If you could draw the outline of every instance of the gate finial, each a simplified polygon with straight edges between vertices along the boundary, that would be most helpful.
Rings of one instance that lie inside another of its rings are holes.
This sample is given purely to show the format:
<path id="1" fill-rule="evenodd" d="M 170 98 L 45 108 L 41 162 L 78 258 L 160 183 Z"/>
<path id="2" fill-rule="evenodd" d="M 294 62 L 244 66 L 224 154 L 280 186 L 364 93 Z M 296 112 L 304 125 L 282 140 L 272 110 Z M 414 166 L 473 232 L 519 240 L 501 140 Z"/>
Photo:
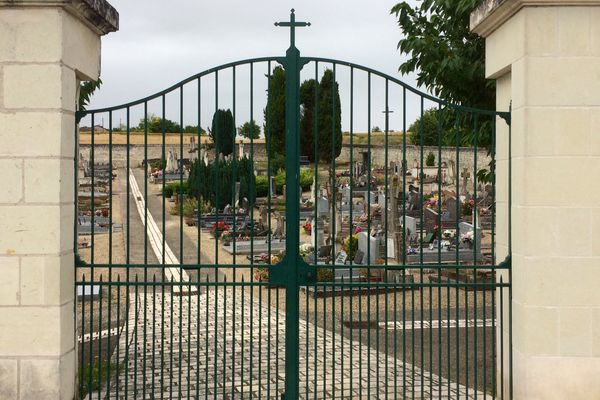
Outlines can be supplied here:
<path id="1" fill-rule="evenodd" d="M 311 26 L 311 22 L 296 22 L 295 17 L 295 10 L 291 8 L 290 21 L 288 22 L 275 22 L 275 26 L 284 27 L 290 27 L 290 47 L 293 48 L 295 47 L 295 27 L 302 27 Z"/>

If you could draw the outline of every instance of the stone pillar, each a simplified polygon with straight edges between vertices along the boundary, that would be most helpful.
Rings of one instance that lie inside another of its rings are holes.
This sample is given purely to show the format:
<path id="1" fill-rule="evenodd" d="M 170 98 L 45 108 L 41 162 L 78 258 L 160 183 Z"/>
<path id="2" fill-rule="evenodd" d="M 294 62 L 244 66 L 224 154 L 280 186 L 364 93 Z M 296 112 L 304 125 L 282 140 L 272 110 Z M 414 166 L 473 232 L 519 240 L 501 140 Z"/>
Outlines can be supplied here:
<path id="1" fill-rule="evenodd" d="M 118 28 L 118 13 L 103 0 L 0 0 L 0 226 L 0 399 L 73 399 L 75 395 L 76 369 L 76 350 L 74 332 L 74 212 L 75 106 L 79 80 L 98 79 L 100 67 L 100 36 Z"/>
<path id="2" fill-rule="evenodd" d="M 488 0 L 471 15 L 471 30 L 486 38 L 486 75 L 497 82 L 497 108 L 505 111 L 512 100 L 512 194 L 513 374 L 515 399 L 561 399 L 600 398 L 600 253 L 600 85 L 600 0 Z M 498 254 L 507 254 L 507 235 L 507 129 L 504 123 L 498 122 Z M 507 386 L 509 369 L 505 367 L 504 381 Z M 508 360 L 508 346 L 506 341 L 504 360 Z"/>

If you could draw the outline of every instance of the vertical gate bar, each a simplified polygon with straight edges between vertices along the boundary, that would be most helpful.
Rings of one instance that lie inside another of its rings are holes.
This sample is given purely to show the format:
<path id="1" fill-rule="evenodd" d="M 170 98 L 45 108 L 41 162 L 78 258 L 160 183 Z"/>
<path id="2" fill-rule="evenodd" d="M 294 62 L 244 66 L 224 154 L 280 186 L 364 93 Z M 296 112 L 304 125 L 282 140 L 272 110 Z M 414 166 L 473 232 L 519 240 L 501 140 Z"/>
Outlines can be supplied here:
<path id="1" fill-rule="evenodd" d="M 271 72 L 271 61 L 268 61 L 267 66 L 267 95 L 266 118 L 266 122 L 267 132 L 263 132 L 267 138 L 268 147 L 267 152 L 267 179 L 268 187 L 267 210 L 269 217 L 267 222 L 268 224 L 268 232 L 267 236 L 268 246 L 268 266 L 267 266 L 269 273 L 272 266 L 271 231 L 271 198 L 273 194 L 271 192 L 271 160 L 270 145 L 271 141 L 270 128 L 271 123 L 270 121 L 271 105 L 269 100 L 270 94 Z M 271 396 L 271 330 L 271 314 L 272 310 L 271 297 L 271 291 L 269 286 L 268 289 L 268 302 L 269 306 L 268 311 L 268 335 L 267 346 L 269 350 L 267 353 L 267 368 L 268 372 L 267 377 L 267 396 Z M 277 380 L 277 370 L 275 376 Z"/>
<path id="2" fill-rule="evenodd" d="M 164 319 L 165 315 L 165 300 L 166 296 L 165 287 L 165 274 L 161 273 L 161 326 L 161 348 L 160 361 L 161 365 L 160 372 L 161 377 L 160 380 L 160 391 L 161 399 L 165 398 L 164 397 L 164 361 L 165 345 L 164 347 L 165 339 Z"/>
<path id="3" fill-rule="evenodd" d="M 388 188 L 389 184 L 388 177 L 389 172 L 388 168 L 389 162 L 389 156 L 388 152 L 389 142 L 389 81 L 386 77 L 385 84 L 385 164 L 384 171 L 385 199 L 384 203 L 385 225 L 385 253 L 384 257 L 385 261 L 385 282 L 388 283 L 388 270 L 387 268 L 389 264 L 388 255 L 388 242 L 389 220 L 388 200 L 389 196 L 389 192 Z M 386 328 L 385 343 L 385 350 L 386 354 L 389 354 L 388 341 L 388 335 L 387 331 L 388 327 L 388 306 L 389 286 L 385 286 L 385 324 Z M 387 380 L 385 386 L 385 396 L 386 400 L 389 398 L 389 385 Z M 385 370 L 385 376 L 389 377 L 388 363 L 386 359 Z"/>
<path id="4" fill-rule="evenodd" d="M 173 280 L 173 274 L 169 279 L 170 298 L 169 303 L 169 314 L 170 318 L 169 319 L 170 324 L 169 330 L 170 334 L 169 363 L 169 398 L 172 398 L 173 394 L 173 363 L 174 341 L 174 312 L 173 293 L 174 289 Z"/>
<path id="5" fill-rule="evenodd" d="M 147 310 L 147 288 L 146 284 L 148 280 L 148 236 L 149 232 L 148 225 L 148 173 L 149 170 L 148 165 L 148 128 L 147 101 L 144 104 L 144 118 L 145 122 L 144 129 L 144 158 L 145 162 L 144 175 L 144 227 L 145 231 L 144 238 L 145 243 L 144 248 L 144 276 L 143 281 L 144 301 L 143 322 L 144 320 L 143 331 L 143 341 L 146 342 Z M 142 378 L 142 396 L 145 397 L 146 391 L 146 353 L 144 350 L 142 357 L 143 357 Z"/>
<path id="6" fill-rule="evenodd" d="M 279 308 L 280 304 L 279 297 L 279 286 L 276 293 L 276 303 L 275 307 L 276 313 L 276 323 L 275 323 L 277 331 L 275 349 L 276 347 L 276 357 L 275 361 L 276 365 L 275 367 L 276 373 L 275 389 L 278 396 L 279 394 L 279 358 L 280 360 L 279 353 L 279 313 Z"/>
<path id="7" fill-rule="evenodd" d="M 183 189 L 183 107 L 183 86 L 180 86 L 179 90 L 180 110 L 180 153 L 178 169 L 179 169 L 179 191 L 180 195 L 178 196 L 179 204 L 179 238 L 180 244 L 179 248 L 180 252 L 179 263 L 180 261 L 179 272 L 179 343 L 178 347 L 179 359 L 178 393 L 180 399 L 182 394 L 182 370 L 181 366 L 182 354 L 182 336 L 183 314 L 183 286 L 183 269 L 182 265 L 184 261 L 183 234 L 183 203 L 186 195 Z M 162 235 L 165 236 L 166 232 Z"/>
<path id="8" fill-rule="evenodd" d="M 120 387 L 119 376 L 122 371 L 121 363 L 121 359 L 119 338 L 122 333 L 121 324 L 121 311 L 120 313 L 121 295 L 122 287 L 121 283 L 120 274 L 117 274 L 117 280 L 118 284 L 117 289 L 117 333 L 118 333 L 116 346 L 116 358 L 117 362 L 116 366 L 115 387 L 115 398 L 120 398 L 120 394 L 119 391 Z"/>
<path id="9" fill-rule="evenodd" d="M 424 265 L 424 245 L 423 241 L 424 215 L 424 170 L 424 123 L 423 119 L 424 111 L 424 97 L 420 96 L 419 142 L 420 158 L 419 183 L 419 195 L 420 199 L 419 203 L 420 230 L 419 239 L 420 243 L 419 256 L 419 277 L 420 285 L 419 289 L 420 301 L 420 318 L 421 324 L 423 324 L 424 318 L 424 285 L 424 275 L 423 271 Z M 423 329 L 420 329 L 420 362 L 424 367 L 424 334 Z M 423 399 L 424 396 L 424 378 L 425 372 L 421 371 L 421 383 L 420 394 Z"/>
<path id="10" fill-rule="evenodd" d="M 99 311 L 97 329 L 98 348 L 97 365 L 98 371 L 97 393 L 98 399 L 101 399 L 101 390 L 103 385 L 102 378 L 103 378 L 102 373 L 103 369 L 102 364 L 103 364 L 101 332 L 102 332 L 102 322 L 103 308 L 102 303 L 104 286 L 103 281 L 103 276 L 104 275 L 100 274 L 99 281 L 99 288 L 98 305 Z M 91 341 L 93 338 L 93 332 L 90 336 Z"/>
<path id="11" fill-rule="evenodd" d="M 162 246 L 161 253 L 162 257 L 161 264 L 165 266 L 166 246 L 166 201 L 165 197 L 166 175 L 166 105 L 166 99 L 164 93 L 161 97 L 162 116 L 161 123 L 162 138 L 161 149 L 161 162 L 160 166 L 162 171 L 162 177 L 161 181 L 162 189 L 162 199 L 161 203 L 162 207 L 162 213 L 161 218 L 163 235 L 162 236 Z"/>
<path id="12" fill-rule="evenodd" d="M 404 266 L 402 270 L 402 275 L 403 291 L 402 295 L 403 299 L 403 328 L 402 332 L 403 348 L 403 398 L 406 398 L 406 318 L 406 262 L 407 258 L 406 239 L 406 177 L 407 173 L 406 150 L 406 133 L 406 87 L 403 87 L 403 99 L 402 103 L 403 113 L 403 132 L 402 155 L 402 175 L 403 183 L 402 216 L 403 220 L 402 227 L 402 257 L 401 259 Z"/>
<path id="13" fill-rule="evenodd" d="M 469 328 L 468 324 L 469 320 L 469 308 L 468 285 L 463 288 L 464 292 L 465 310 L 465 385 L 466 393 L 465 398 L 469 399 L 469 338 Z M 457 317 L 457 330 L 459 321 Z"/>
<path id="14" fill-rule="evenodd" d="M 315 233 L 314 243 L 318 244 L 318 222 L 319 218 L 318 213 L 318 198 L 320 197 L 318 165 L 319 161 L 318 142 L 319 138 L 318 125 L 317 123 L 319 110 L 318 103 L 319 80 L 318 82 L 319 65 L 318 61 L 315 61 L 314 82 L 314 92 L 315 112 L 313 120 L 313 135 L 314 157 L 314 179 L 315 183 L 314 194 L 315 199 L 314 210 L 315 214 L 313 224 L 315 224 L 314 235 Z M 317 327 L 317 282 L 318 272 L 315 278 L 313 295 L 314 299 L 314 324 L 315 328 L 314 351 L 314 398 L 317 399 Z M 316 267 L 318 264 L 318 249 L 314 248 L 314 263 Z"/>
<path id="15" fill-rule="evenodd" d="M 133 397 L 136 398 L 137 396 L 137 381 L 138 373 L 137 375 L 138 355 L 138 325 L 137 320 L 134 320 L 133 334 L 134 336 L 134 355 L 133 359 L 134 367 L 134 384 Z M 137 316 L 139 297 L 138 275 L 137 271 L 135 275 L 134 290 L 134 297 L 135 295 L 134 304 L 134 312 Z"/>
<path id="16" fill-rule="evenodd" d="M 237 163 L 237 158 L 235 154 L 235 133 L 233 136 L 233 181 L 234 187 L 232 203 L 233 205 L 233 236 L 234 240 L 232 241 L 233 255 L 233 261 L 234 267 L 232 271 L 233 279 L 232 278 L 233 284 L 232 286 L 233 290 L 232 326 L 231 365 L 232 374 L 231 378 L 232 386 L 232 391 L 231 396 L 234 397 L 235 387 L 235 333 L 236 301 L 236 280 L 237 270 L 236 245 L 235 241 L 238 209 L 236 203 L 240 200 L 235 198 L 235 185 L 237 181 L 237 173 L 236 169 Z M 234 127 L 236 127 L 237 116 L 236 99 L 236 68 L 235 64 L 232 68 L 232 103 Z M 225 368 L 223 368 L 223 382 L 224 398 L 225 396 Z M 224 342 L 224 353 L 226 353 L 226 339 Z"/>
<path id="17" fill-rule="evenodd" d="M 112 254 L 113 232 L 113 220 L 112 216 L 113 212 L 113 203 L 112 199 L 113 193 L 112 177 L 113 169 L 112 146 L 113 131 L 112 124 L 112 111 L 109 111 L 109 189 L 109 222 L 108 255 L 108 324 L 107 347 L 107 391 L 110 387 L 111 367 L 110 357 L 111 353 L 111 336 L 112 302 Z"/>
<path id="18" fill-rule="evenodd" d="M 508 318 L 509 328 L 509 398 L 512 400 L 513 396 L 513 377 L 512 373 L 513 369 L 513 352 L 512 329 L 512 261 L 509 265 L 508 274 L 508 288 L 509 314 Z M 508 201 L 508 217 L 509 221 L 508 225 L 509 229 L 508 235 L 509 257 L 512 257 L 512 123 L 509 123 L 509 130 L 508 173 L 509 180 Z M 509 109 L 509 118 L 512 118 L 512 100 Z"/>
<path id="19" fill-rule="evenodd" d="M 270 100 L 271 76 L 271 61 L 268 61 L 267 68 L 268 66 L 267 79 L 267 95 L 266 118 L 266 124 L 267 132 L 264 132 L 267 140 L 267 177 L 268 189 L 267 210 L 269 215 L 268 222 L 268 232 L 267 236 L 268 242 L 268 263 L 269 273 L 272 266 L 271 258 L 272 256 L 272 234 L 271 229 L 272 227 L 271 222 L 272 198 L 275 193 L 271 193 L 271 187 L 272 167 L 271 162 L 272 158 L 271 149 L 271 104 Z M 269 353 L 269 359 L 270 357 L 270 351 Z"/>
<path id="20" fill-rule="evenodd" d="M 250 342 L 250 359 L 249 364 L 250 384 L 252 396 L 254 395 L 253 384 L 254 378 L 253 374 L 254 360 L 254 346 L 253 342 L 254 320 L 254 285 L 253 287 L 254 279 L 254 243 L 255 239 L 254 234 L 253 210 L 254 206 L 254 201 L 250 195 L 249 204 L 250 210 L 250 258 L 251 256 L 250 265 L 250 276 L 249 280 L 250 284 Z M 250 120 L 253 121 L 253 109 L 254 105 L 253 102 L 254 98 L 253 94 L 254 86 L 253 78 L 254 70 L 253 63 L 250 63 L 249 75 L 250 85 L 249 89 L 250 91 Z M 254 170 L 253 147 L 253 142 L 252 135 L 250 135 L 251 144 L 250 149 L 250 163 Z"/>
<path id="21" fill-rule="evenodd" d="M 367 96 L 368 100 L 367 109 L 367 125 L 368 143 L 367 147 L 368 151 L 368 167 L 367 198 L 367 207 L 368 211 L 367 226 L 367 236 L 368 240 L 367 253 L 367 272 L 368 276 L 367 281 L 370 281 L 372 265 L 371 264 L 371 248 L 370 243 L 371 221 L 371 174 L 372 158 L 371 153 L 372 149 L 371 142 L 371 72 L 368 72 L 368 91 Z M 371 351 L 369 351 L 367 355 L 368 374 L 367 377 L 367 396 L 371 398 L 371 374 L 370 370 L 371 360 Z M 371 286 L 367 285 L 367 291 L 368 295 L 367 300 L 367 314 L 368 323 L 371 324 Z M 369 327 L 367 333 L 369 346 L 371 346 L 371 330 Z"/>
<path id="22" fill-rule="evenodd" d="M 258 394 L 259 398 L 262 398 L 262 345 L 261 347 L 262 341 L 262 312 L 263 304 L 262 306 L 263 296 L 263 290 L 262 286 L 258 286 L 259 294 L 259 308 L 258 312 L 259 332 L 258 361 Z"/>
<path id="23" fill-rule="evenodd" d="M 459 254 L 459 243 L 460 239 L 459 230 L 459 220 L 461 215 L 459 210 L 460 198 L 460 180 L 457 176 L 456 194 L 457 198 L 456 207 L 456 213 L 457 217 L 455 234 L 456 250 L 456 274 L 458 277 L 459 271 L 458 267 L 460 263 Z M 459 123 L 460 119 L 460 114 L 458 109 L 455 123 L 456 139 L 456 168 L 457 174 L 459 174 L 460 168 L 460 127 Z M 459 386 L 459 379 L 460 375 L 459 371 L 460 367 L 460 330 L 456 326 L 456 372 L 456 389 L 458 394 Z M 459 288 L 457 284 L 456 289 L 456 311 L 455 315 L 457 324 L 459 319 Z"/>
<path id="24" fill-rule="evenodd" d="M 126 263 L 125 276 L 126 284 L 125 289 L 126 305 L 125 309 L 126 319 L 125 337 L 128 337 L 129 333 L 129 310 L 131 306 L 130 303 L 129 287 L 130 277 L 130 224 L 130 198 L 131 194 L 130 171 L 130 109 L 129 105 L 126 109 L 126 140 L 127 144 L 126 149 L 126 218 Z M 128 369 L 128 359 L 127 346 L 125 349 L 126 354 L 125 357 L 125 400 L 128 398 L 128 382 L 129 376 Z"/>
<path id="25" fill-rule="evenodd" d="M 197 285 L 196 290 L 196 358 L 196 375 L 195 394 L 194 398 L 199 400 L 199 395 L 200 385 L 199 378 L 200 356 L 200 349 L 199 345 L 200 341 L 200 295 L 201 287 L 200 283 L 201 275 L 200 277 L 201 271 L 200 269 L 197 271 L 196 280 Z M 161 353 L 165 350 L 162 348 Z M 160 334 L 164 336 L 164 332 Z M 199 224 L 197 229 L 200 229 Z M 235 318 L 234 320 L 234 326 L 235 324 Z M 234 382 L 234 380 L 231 381 Z"/>
<path id="26" fill-rule="evenodd" d="M 152 311 L 152 360 L 151 367 L 154 372 L 156 366 L 155 355 L 156 331 L 156 274 L 153 274 L 152 281 L 152 306 L 153 304 Z M 154 394 L 155 386 L 155 373 L 153 372 L 151 380 L 152 384 L 151 385 L 151 398 L 155 399 L 155 392 Z M 162 347 L 160 351 L 163 351 Z M 162 337 L 162 331 L 161 334 Z"/>
<path id="27" fill-rule="evenodd" d="M 200 188 L 201 184 L 200 182 L 201 178 L 199 172 L 201 163 L 205 162 L 200 157 L 202 146 L 201 134 L 202 136 L 201 117 L 201 77 L 198 77 L 197 82 L 197 117 L 198 129 L 197 135 L 198 143 L 196 149 L 198 155 L 196 161 L 198 167 L 195 176 L 197 183 L 197 187 Z M 197 199 L 198 204 L 196 214 L 197 223 L 196 221 L 197 230 L 197 263 L 201 265 L 201 223 L 200 214 L 203 200 L 201 196 L 197 194 L 198 198 Z M 200 269 L 197 270 L 197 282 L 200 283 Z M 199 382 L 198 379 L 198 370 L 197 373 L 197 391 Z M 198 293 L 200 290 L 200 286 L 198 286 Z M 197 345 L 197 350 L 199 349 L 199 345 Z"/>
<path id="28" fill-rule="evenodd" d="M 353 186 L 354 184 L 353 180 L 354 170 L 353 156 L 354 150 L 353 143 L 354 129 L 353 125 L 354 93 L 354 68 L 350 66 L 350 208 L 349 212 L 350 228 L 350 238 L 352 239 L 354 233 L 353 210 Z M 353 379 L 354 375 L 353 370 L 353 348 L 352 344 L 354 340 L 353 335 L 354 328 L 353 323 L 353 309 L 354 288 L 350 288 L 350 308 L 351 312 L 349 313 L 350 329 L 350 352 L 349 356 L 350 374 L 349 381 L 350 379 L 350 396 L 353 396 Z M 353 281 L 353 258 L 350 256 L 350 280 Z M 351 239 L 350 243 L 354 243 Z M 354 249 L 355 253 L 358 249 Z"/>
<path id="29" fill-rule="evenodd" d="M 91 266 L 90 271 L 90 282 L 95 282 L 95 276 L 94 272 L 95 256 L 95 200 L 94 196 L 95 190 L 95 113 L 92 113 L 91 118 L 91 145 L 90 149 L 91 179 L 91 237 L 90 262 Z M 94 320 L 93 316 L 94 306 L 93 296 L 90 296 L 90 322 L 89 326 L 90 336 L 89 354 L 90 360 L 90 367 L 88 379 L 88 390 L 91 399 L 93 397 L 92 390 L 92 373 L 94 364 L 92 335 L 94 328 Z M 93 288 L 90 283 L 90 290 L 93 290 Z"/>
<path id="30" fill-rule="evenodd" d="M 81 363 L 80 363 L 78 379 L 79 389 L 80 396 L 83 397 L 84 389 L 84 373 L 86 364 L 85 357 L 85 340 L 84 342 L 85 334 L 86 321 L 85 317 L 86 301 L 86 296 L 82 294 L 81 299 L 81 307 L 82 311 L 81 324 L 81 337 L 82 339 L 80 343 L 78 343 L 80 354 Z M 82 277 L 80 286 L 82 289 L 82 293 L 85 294 L 86 290 L 86 280 L 85 273 L 82 273 Z M 90 286 L 90 293 L 92 293 L 91 284 Z M 90 321 L 90 327 L 91 325 L 91 319 Z M 91 334 L 91 328 L 90 331 Z"/>
<path id="31" fill-rule="evenodd" d="M 196 208 L 196 220 L 198 247 L 197 263 L 198 267 L 196 274 L 196 281 L 198 284 L 196 294 L 196 397 L 197 400 L 199 398 L 200 388 L 200 293 L 201 287 L 200 282 L 202 271 L 201 266 L 202 268 L 202 242 L 201 238 L 202 228 L 200 224 L 200 210 L 202 207 L 203 200 L 199 193 L 197 195 L 198 206 Z M 204 163 L 200 156 L 200 151 L 202 147 L 202 81 L 201 77 L 198 77 L 197 85 L 198 91 L 198 145 L 196 148 L 198 155 L 196 162 L 198 166 L 195 176 L 197 183 L 197 187 L 200 187 L 200 176 L 199 172 L 200 168 L 200 163 Z M 208 286 L 204 289 L 208 292 Z"/>
<path id="32" fill-rule="evenodd" d="M 286 78 L 286 125 L 286 138 L 285 142 L 286 158 L 286 257 L 288 270 L 286 286 L 286 338 L 285 353 L 286 361 L 285 398 L 294 399 L 298 398 L 299 392 L 299 306 L 298 298 L 299 294 L 299 237 L 299 221 L 297 217 L 299 213 L 299 123 L 299 114 L 300 110 L 299 99 L 300 73 L 301 66 L 300 53 L 294 46 L 294 34 L 292 28 L 291 35 L 291 45 L 287 52 L 285 60 Z M 294 22 L 294 18 L 292 13 L 292 25 Z"/>
<path id="33" fill-rule="evenodd" d="M 215 152 L 214 184 L 215 196 L 215 237 L 215 262 L 214 269 L 215 279 L 217 279 L 219 258 L 218 245 L 219 239 L 218 241 L 219 219 L 219 187 L 217 183 L 219 179 L 220 166 L 219 153 L 219 136 L 221 136 L 214 131 L 213 137 Z M 218 70 L 214 72 L 215 81 L 214 86 L 215 84 L 215 113 L 213 117 L 213 121 L 217 125 L 211 129 L 215 130 L 220 130 L 220 118 L 215 118 L 219 109 L 218 89 L 219 87 L 219 72 Z"/>
<path id="34" fill-rule="evenodd" d="M 204 366 L 205 370 L 205 400 L 208 400 L 208 397 L 209 363 L 209 310 L 210 296 L 208 295 L 209 287 L 208 285 L 209 281 L 209 276 L 207 272 L 205 279 L 206 283 L 205 293 L 206 295 L 205 310 L 205 344 L 204 348 L 205 354 L 205 362 Z M 243 351 L 243 330 L 242 328 L 242 353 Z M 243 323 L 243 310 L 242 312 L 242 325 Z M 243 369 L 243 356 L 242 358 L 242 371 Z M 242 397 L 243 395 L 243 384 L 242 386 Z M 200 279 L 200 273 L 199 275 L 199 281 Z M 216 303 L 216 297 L 215 300 Z"/>
<path id="35" fill-rule="evenodd" d="M 317 126 L 318 115 L 318 60 L 315 63 L 315 74 L 314 81 L 315 79 L 314 92 L 315 112 L 313 120 L 313 135 L 314 157 L 314 179 L 315 183 L 314 194 L 315 201 L 314 202 L 314 224 L 318 224 L 318 198 L 320 195 L 318 188 L 319 187 L 318 178 L 318 125 Z M 318 242 L 318 229 L 316 229 L 316 225 L 314 231 L 315 235 L 314 242 L 316 245 Z M 318 249 L 315 249 L 314 256 L 314 264 L 317 265 Z"/>
<path id="36" fill-rule="evenodd" d="M 91 235 L 90 262 L 91 266 L 90 271 L 90 281 L 94 282 L 95 278 L 94 271 L 95 257 L 95 113 L 91 113 L 91 132 L 90 130 L 91 137 L 90 157 L 91 171 Z M 94 315 L 91 312 L 90 316 Z M 90 349 L 90 356 L 91 354 L 91 346 Z"/>
<path id="37" fill-rule="evenodd" d="M 336 64 L 333 62 L 332 69 L 333 79 L 331 91 L 332 99 L 332 141 L 332 157 L 331 161 L 332 165 L 332 177 L 333 181 L 332 190 L 334 205 L 334 211 L 332 219 L 333 223 L 332 236 L 332 243 L 335 250 L 336 236 L 335 238 L 336 222 L 336 216 L 335 209 L 337 201 L 337 187 L 336 164 L 335 158 L 336 140 L 337 136 L 335 127 L 336 121 L 335 115 L 336 109 L 336 89 L 337 85 L 336 80 Z M 332 329 L 332 388 L 333 399 L 335 399 L 335 347 L 335 315 L 336 311 L 335 306 L 335 283 L 332 288 L 332 305 L 331 309 Z M 335 281 L 336 253 L 334 250 L 333 259 L 333 276 L 332 281 Z M 340 219 L 341 217 L 341 208 L 340 210 Z"/>
<path id="38" fill-rule="evenodd" d="M 438 244 L 438 259 L 437 278 L 439 283 L 437 297 L 438 319 L 438 376 L 442 378 L 442 329 L 441 298 L 442 294 L 441 275 L 441 254 L 442 244 L 441 244 L 443 232 L 442 222 L 441 218 L 442 214 L 442 207 L 443 195 L 442 188 L 443 184 L 441 167 L 442 165 L 442 121 L 445 120 L 444 110 L 442 108 L 441 103 L 438 103 L 437 121 L 438 162 L 438 230 L 437 234 Z M 439 377 L 438 382 L 438 391 L 441 396 L 442 390 L 441 380 Z"/>
<path id="39" fill-rule="evenodd" d="M 317 319 L 318 309 L 316 292 L 317 288 L 317 282 L 315 278 L 314 289 L 313 301 L 314 311 L 314 324 L 315 328 L 314 337 L 314 357 L 313 355 L 314 363 L 313 370 L 314 376 L 314 399 L 316 400 L 318 395 L 317 386 L 317 377 L 318 377 L 317 373 L 318 359 L 317 354 L 318 348 L 317 335 L 318 323 Z"/>
<path id="40" fill-rule="evenodd" d="M 473 222 L 474 236 L 473 240 L 474 244 L 474 252 L 473 265 L 478 265 L 477 256 L 477 221 L 478 223 L 477 214 L 478 210 L 477 205 L 477 167 L 478 145 L 478 128 L 479 130 L 478 121 L 478 114 L 474 112 L 474 176 L 473 183 L 474 193 Z M 478 271 L 474 267 L 474 283 L 475 285 L 473 293 L 474 307 L 474 327 L 473 338 L 474 342 L 473 346 L 474 352 L 473 362 L 474 372 L 474 395 L 476 400 L 478 394 L 477 387 L 478 383 L 477 368 L 477 343 L 478 345 L 477 336 L 477 325 L 478 321 L 477 316 L 477 309 L 478 305 L 477 300 L 477 275 Z M 485 320 L 484 322 L 484 331 L 485 329 Z M 481 253 L 481 248 L 478 249 Z"/>
<path id="41" fill-rule="evenodd" d="M 179 236 L 180 244 L 180 265 L 179 270 L 180 276 L 182 276 L 182 266 L 181 266 L 184 262 L 183 227 L 183 203 L 187 196 L 187 193 L 184 193 L 183 184 L 183 158 L 184 160 L 183 145 L 184 140 L 183 133 L 183 111 L 184 105 L 183 86 L 180 86 L 179 93 L 179 103 L 180 113 L 179 117 L 180 123 L 180 144 L 180 156 L 178 162 L 180 163 L 177 166 L 179 170 L 179 186 L 180 196 L 179 205 L 180 207 L 179 212 L 180 238 Z"/>
<path id="42" fill-rule="evenodd" d="M 226 398 L 226 359 L 227 353 L 226 349 L 227 335 L 227 293 L 228 289 L 227 282 L 228 282 L 226 273 L 224 276 L 223 297 L 223 340 L 222 347 L 223 351 L 222 372 L 223 398 Z M 216 395 L 216 389 L 215 392 Z"/>
<path id="43" fill-rule="evenodd" d="M 219 286 L 219 275 L 215 273 L 214 282 L 214 308 L 213 313 L 214 323 L 213 332 L 214 346 L 212 350 L 213 356 L 213 399 L 217 400 L 218 384 L 217 380 L 218 376 L 218 363 L 217 365 L 218 353 L 217 351 L 218 347 L 218 330 L 217 325 L 219 320 L 218 315 Z"/>
<path id="44" fill-rule="evenodd" d="M 499 316 L 500 324 L 500 381 L 500 398 L 505 400 L 504 393 L 504 363 L 505 365 L 504 356 L 504 303 L 504 296 L 503 294 L 504 290 L 501 286 L 499 290 L 500 300 L 499 298 L 500 306 L 500 318 Z M 504 283 L 503 282 L 503 277 L 504 276 L 500 275 L 500 284 Z"/>

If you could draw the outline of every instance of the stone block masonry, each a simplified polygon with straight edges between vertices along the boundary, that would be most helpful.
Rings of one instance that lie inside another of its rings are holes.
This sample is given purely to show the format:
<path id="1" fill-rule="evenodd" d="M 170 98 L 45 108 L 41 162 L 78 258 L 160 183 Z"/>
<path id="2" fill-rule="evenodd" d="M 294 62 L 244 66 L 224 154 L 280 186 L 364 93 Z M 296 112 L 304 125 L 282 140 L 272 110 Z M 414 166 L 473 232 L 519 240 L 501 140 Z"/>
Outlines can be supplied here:
<path id="1" fill-rule="evenodd" d="M 118 29 L 118 13 L 104 0 L 64 0 L 54 1 L 32 0 L 0 0 L 0 170 L 4 179 L 0 196 L 0 399 L 73 399 L 75 395 L 76 369 L 76 355 L 74 333 L 74 259 L 73 254 L 75 123 L 76 100 L 80 81 L 98 78 L 100 70 L 100 36 Z"/>
<path id="2" fill-rule="evenodd" d="M 512 349 L 509 342 L 503 343 L 504 359 L 508 360 L 512 350 L 512 372 L 507 364 L 503 370 L 506 375 L 512 373 L 514 399 L 583 399 L 600 398 L 600 312 L 600 295 L 597 287 L 600 279 L 600 217 L 600 188 L 595 178 L 600 172 L 600 27 L 600 0 L 487 0 L 471 16 L 471 30 L 486 38 L 486 75 L 497 82 L 497 108 L 507 110 L 512 101 L 512 242 L 513 326 Z M 505 180 L 507 176 L 508 130 L 498 123 L 498 155 L 497 253 L 500 257 L 508 252 L 509 244 L 506 240 L 508 206 Z M 509 306 L 505 297 L 504 311 Z M 504 393 L 512 389 L 506 385 Z"/>

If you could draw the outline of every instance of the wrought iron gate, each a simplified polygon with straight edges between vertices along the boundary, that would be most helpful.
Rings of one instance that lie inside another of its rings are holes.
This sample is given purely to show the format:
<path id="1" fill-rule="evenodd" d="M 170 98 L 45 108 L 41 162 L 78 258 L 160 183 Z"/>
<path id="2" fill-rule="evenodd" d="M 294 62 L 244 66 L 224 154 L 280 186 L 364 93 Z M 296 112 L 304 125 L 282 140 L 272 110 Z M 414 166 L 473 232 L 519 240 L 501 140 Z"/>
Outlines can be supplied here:
<path id="1" fill-rule="evenodd" d="M 290 21 L 277 24 L 290 28 L 290 46 L 285 57 L 264 57 L 235 62 L 205 71 L 154 95 L 116 107 L 78 112 L 81 129 L 77 132 L 79 163 L 76 187 L 78 260 L 76 269 L 79 388 L 81 398 L 510 398 L 510 260 L 496 262 L 510 254 L 510 238 L 496 235 L 496 209 L 503 209 L 510 225 L 510 189 L 502 199 L 497 199 L 497 166 L 511 159 L 496 160 L 496 120 L 510 121 L 510 114 L 449 104 L 410 87 L 392 76 L 345 61 L 301 56 L 295 45 L 295 28 L 309 24 L 296 22 L 293 10 Z M 254 121 L 261 110 L 265 121 L 262 134 Z M 236 126 L 250 122 L 239 130 L 249 138 L 236 140 Z M 409 133 L 410 121 L 420 118 Z M 383 129 L 372 126 L 383 120 Z"/>

